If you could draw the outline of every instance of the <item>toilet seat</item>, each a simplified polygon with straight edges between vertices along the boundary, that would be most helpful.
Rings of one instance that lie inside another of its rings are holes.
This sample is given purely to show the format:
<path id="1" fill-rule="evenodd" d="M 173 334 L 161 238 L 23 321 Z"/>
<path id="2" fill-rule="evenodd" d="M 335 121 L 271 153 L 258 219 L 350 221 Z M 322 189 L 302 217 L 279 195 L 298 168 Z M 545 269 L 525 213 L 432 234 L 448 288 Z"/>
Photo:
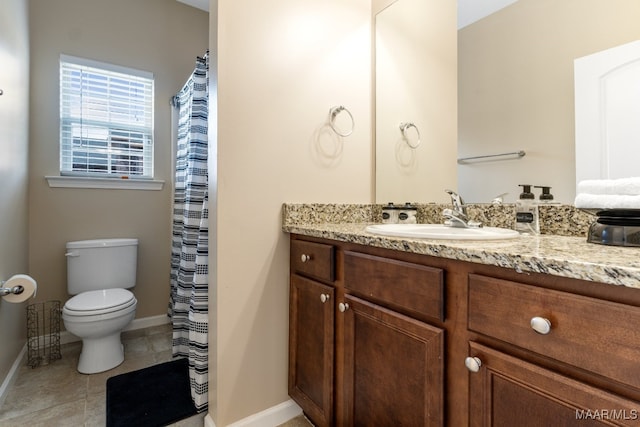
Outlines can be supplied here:
<path id="1" fill-rule="evenodd" d="M 73 297 L 67 301 L 63 308 L 63 314 L 69 316 L 75 316 L 80 317 L 102 315 L 122 311 L 136 305 L 137 301 L 134 295 L 126 289 L 111 289 L 91 291 L 81 293 Z"/>

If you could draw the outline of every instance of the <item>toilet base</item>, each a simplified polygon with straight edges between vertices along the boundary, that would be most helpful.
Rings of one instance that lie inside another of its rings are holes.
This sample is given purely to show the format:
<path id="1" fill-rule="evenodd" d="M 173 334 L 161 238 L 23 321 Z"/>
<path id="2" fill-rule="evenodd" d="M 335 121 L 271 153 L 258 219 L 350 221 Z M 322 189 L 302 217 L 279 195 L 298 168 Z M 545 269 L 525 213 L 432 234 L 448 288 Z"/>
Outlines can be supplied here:
<path id="1" fill-rule="evenodd" d="M 66 330 L 82 340 L 82 348 L 77 369 L 82 374 L 92 374 L 110 370 L 121 364 L 124 360 L 124 352 L 120 337 L 122 330 L 135 318 L 136 300 L 133 304 L 126 307 L 124 309 L 102 314 L 76 315 L 73 310 L 68 310 L 65 304 L 62 315 Z"/>
<path id="2" fill-rule="evenodd" d="M 93 374 L 110 370 L 120 365 L 124 360 L 124 349 L 120 339 L 120 331 L 111 335 L 96 339 L 86 338 L 82 340 L 82 348 L 77 369 L 80 373 L 87 374 Z"/>

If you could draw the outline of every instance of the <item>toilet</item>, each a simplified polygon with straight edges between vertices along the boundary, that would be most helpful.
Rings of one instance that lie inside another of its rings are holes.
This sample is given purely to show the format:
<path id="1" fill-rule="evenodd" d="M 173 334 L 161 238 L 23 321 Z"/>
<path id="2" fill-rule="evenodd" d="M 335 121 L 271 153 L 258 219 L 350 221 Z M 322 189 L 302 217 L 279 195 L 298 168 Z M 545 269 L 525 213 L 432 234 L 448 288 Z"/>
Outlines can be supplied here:
<path id="1" fill-rule="evenodd" d="M 137 301 L 133 293 L 128 290 L 136 285 L 137 255 L 138 240 L 131 238 L 109 239 L 75 241 L 66 243 L 67 273 L 67 285 L 68 293 L 73 296 L 65 304 L 62 311 L 62 316 L 66 330 L 72 334 L 82 339 L 82 348 L 77 369 L 80 373 L 91 374 L 109 370 L 121 364 L 124 360 L 124 352 L 120 336 L 123 329 L 134 319 Z"/>

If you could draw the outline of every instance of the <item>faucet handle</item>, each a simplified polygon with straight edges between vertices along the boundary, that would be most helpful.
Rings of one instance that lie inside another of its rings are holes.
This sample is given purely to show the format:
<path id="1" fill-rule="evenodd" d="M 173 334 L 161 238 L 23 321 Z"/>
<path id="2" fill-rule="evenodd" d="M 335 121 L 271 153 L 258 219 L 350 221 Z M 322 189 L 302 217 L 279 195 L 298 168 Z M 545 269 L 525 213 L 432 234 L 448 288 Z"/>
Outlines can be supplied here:
<path id="1" fill-rule="evenodd" d="M 452 190 L 448 189 L 443 190 L 451 196 L 451 200 L 455 211 L 457 211 L 466 215 L 466 209 L 464 203 L 464 202 L 461 196 Z"/>

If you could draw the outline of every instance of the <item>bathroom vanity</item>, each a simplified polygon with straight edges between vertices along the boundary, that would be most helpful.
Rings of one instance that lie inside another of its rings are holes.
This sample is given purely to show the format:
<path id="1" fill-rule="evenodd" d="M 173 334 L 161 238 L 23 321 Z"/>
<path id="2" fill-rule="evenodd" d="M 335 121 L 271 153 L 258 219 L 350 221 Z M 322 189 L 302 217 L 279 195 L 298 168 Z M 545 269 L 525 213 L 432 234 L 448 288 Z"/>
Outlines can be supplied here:
<path id="1" fill-rule="evenodd" d="M 640 265 L 637 249 L 605 247 L 586 243 L 583 237 L 550 236 L 524 237 L 508 241 L 458 242 L 376 236 L 365 231 L 366 223 L 325 223 L 297 224 L 286 221 L 282 229 L 290 234 L 290 330 L 289 393 L 315 425 L 504 426 L 640 425 Z"/>

